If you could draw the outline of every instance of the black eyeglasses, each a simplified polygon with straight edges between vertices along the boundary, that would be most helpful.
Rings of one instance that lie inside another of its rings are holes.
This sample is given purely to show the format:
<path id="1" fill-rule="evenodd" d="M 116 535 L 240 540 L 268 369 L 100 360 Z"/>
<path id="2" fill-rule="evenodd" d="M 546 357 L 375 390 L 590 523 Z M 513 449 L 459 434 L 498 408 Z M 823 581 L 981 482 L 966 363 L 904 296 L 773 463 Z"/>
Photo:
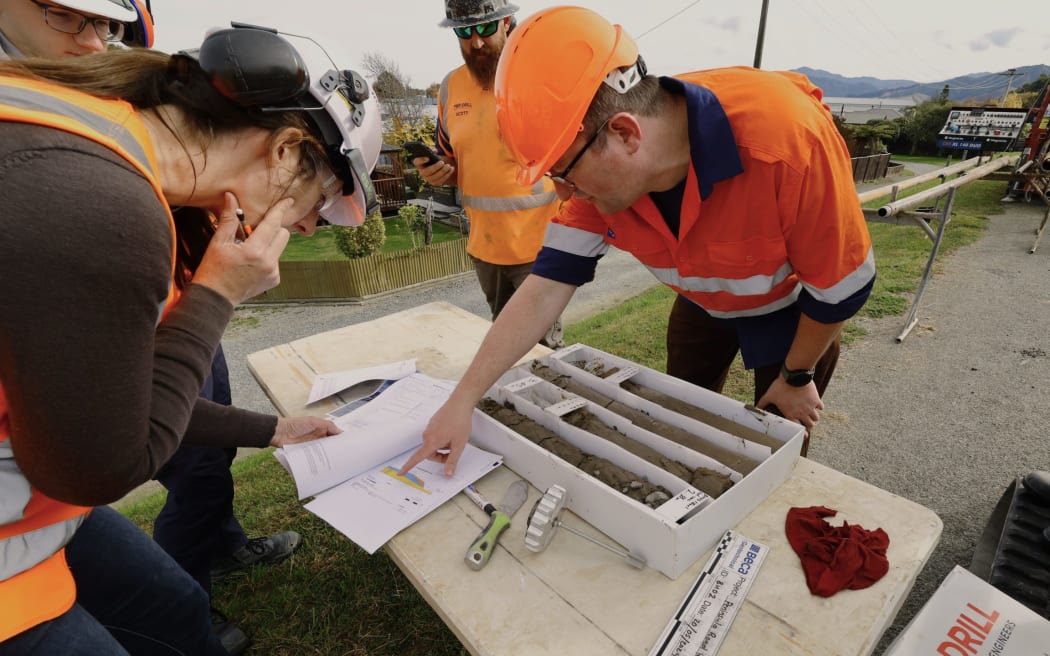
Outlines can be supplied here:
<path id="1" fill-rule="evenodd" d="M 603 132 L 609 121 L 612 117 L 611 116 L 603 122 L 586 142 L 583 147 L 560 174 L 556 174 L 550 171 L 546 174 L 553 182 L 570 187 L 574 193 L 577 188 L 573 182 L 567 179 L 568 175 L 583 155 L 595 141 L 599 135 Z"/>
<path id="2" fill-rule="evenodd" d="M 100 39 L 105 42 L 121 40 L 124 34 L 125 27 L 124 23 L 106 18 L 90 18 L 63 8 L 31 0 L 35 4 L 43 9 L 45 22 L 48 26 L 57 31 L 68 34 L 80 34 L 89 22 Z"/>
<path id="3" fill-rule="evenodd" d="M 489 37 L 496 33 L 501 19 L 497 19 L 492 21 L 476 25 L 464 27 L 454 27 L 452 31 L 461 39 L 471 39 L 472 32 L 483 38 Z"/>

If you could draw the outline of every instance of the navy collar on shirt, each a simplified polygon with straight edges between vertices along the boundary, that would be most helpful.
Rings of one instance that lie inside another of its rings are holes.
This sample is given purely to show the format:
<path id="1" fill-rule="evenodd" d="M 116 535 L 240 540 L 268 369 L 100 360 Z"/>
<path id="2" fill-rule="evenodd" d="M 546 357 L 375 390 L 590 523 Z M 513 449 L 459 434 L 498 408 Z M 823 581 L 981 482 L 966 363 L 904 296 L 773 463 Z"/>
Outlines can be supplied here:
<path id="1" fill-rule="evenodd" d="M 701 199 L 706 200 L 713 191 L 714 184 L 742 173 L 744 169 L 730 124 L 725 112 L 714 93 L 705 88 L 670 77 L 659 77 L 660 85 L 670 92 L 685 96 L 687 105 L 689 138 L 691 149 L 691 160 L 697 176 Z"/>

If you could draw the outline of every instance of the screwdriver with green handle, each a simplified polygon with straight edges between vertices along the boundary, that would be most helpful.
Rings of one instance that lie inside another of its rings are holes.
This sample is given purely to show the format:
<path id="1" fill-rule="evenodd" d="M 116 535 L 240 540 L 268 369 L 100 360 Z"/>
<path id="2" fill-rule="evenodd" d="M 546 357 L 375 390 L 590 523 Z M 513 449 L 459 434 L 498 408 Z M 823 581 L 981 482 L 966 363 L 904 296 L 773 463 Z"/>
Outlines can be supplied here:
<path id="1" fill-rule="evenodd" d="M 524 503 L 528 493 L 528 484 L 523 480 L 517 480 L 509 486 L 498 509 L 484 498 L 474 485 L 467 486 L 463 491 L 476 505 L 489 515 L 488 524 L 468 548 L 465 558 L 467 565 L 475 570 L 481 570 L 489 561 L 501 534 L 510 526 L 511 518 Z"/>

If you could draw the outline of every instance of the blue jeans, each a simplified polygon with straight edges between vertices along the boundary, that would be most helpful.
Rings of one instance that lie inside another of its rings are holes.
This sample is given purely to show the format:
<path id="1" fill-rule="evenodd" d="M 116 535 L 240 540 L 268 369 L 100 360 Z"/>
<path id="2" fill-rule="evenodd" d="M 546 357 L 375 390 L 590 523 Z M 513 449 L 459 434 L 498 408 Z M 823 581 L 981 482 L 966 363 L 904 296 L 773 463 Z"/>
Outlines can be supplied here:
<path id="1" fill-rule="evenodd" d="M 168 490 L 165 505 L 155 519 L 153 537 L 209 594 L 211 587 L 211 565 L 214 557 L 227 556 L 246 545 L 248 538 L 233 512 L 234 484 L 230 467 L 236 453 L 236 448 L 198 447 L 182 445 L 154 477 Z M 213 358 L 210 376 L 206 379 L 200 397 L 227 405 L 231 404 L 229 372 L 221 345 Z"/>
<path id="2" fill-rule="evenodd" d="M 61 616 L 30 629 L 1 644 L 0 651 L 5 656 L 35 655 L 90 656 L 124 655 L 175 656 L 191 655 L 222 656 L 227 654 L 212 631 L 208 594 L 146 534 L 117 512 L 105 506 L 93 509 L 66 548 L 67 560 L 77 584 L 77 600 L 73 607 Z"/>

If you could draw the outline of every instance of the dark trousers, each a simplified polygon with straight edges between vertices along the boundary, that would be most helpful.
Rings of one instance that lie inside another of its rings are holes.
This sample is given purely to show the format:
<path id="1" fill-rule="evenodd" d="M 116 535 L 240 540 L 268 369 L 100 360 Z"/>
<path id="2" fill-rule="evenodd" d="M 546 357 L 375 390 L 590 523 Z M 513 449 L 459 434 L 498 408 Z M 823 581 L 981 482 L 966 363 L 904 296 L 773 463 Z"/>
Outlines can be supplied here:
<path id="1" fill-rule="evenodd" d="M 61 654 L 65 656 L 181 656 L 185 655 L 218 656 L 226 654 L 212 630 L 207 594 L 149 536 L 116 511 L 104 506 L 93 509 L 66 548 L 67 561 L 77 586 L 76 602 L 70 610 L 56 618 L 32 628 L 0 644 L 0 652 L 6 656 Z"/>
<path id="2" fill-rule="evenodd" d="M 211 588 L 210 570 L 213 557 L 227 555 L 246 545 L 247 536 L 233 513 L 234 486 L 230 466 L 236 454 L 235 448 L 181 446 L 155 477 L 168 491 L 167 500 L 154 522 L 154 539 L 169 554 L 209 593 Z M 224 355 L 220 345 L 212 362 L 212 371 L 201 392 L 203 398 L 228 405 L 231 401 L 229 374 Z"/>
<path id="3" fill-rule="evenodd" d="M 731 365 L 741 348 L 735 331 L 701 310 L 694 304 L 679 296 L 675 301 L 669 319 L 667 333 L 667 374 L 721 394 Z M 816 364 L 814 380 L 819 394 L 823 396 L 837 364 L 840 350 L 839 340 L 835 339 Z M 783 360 L 754 369 L 755 385 L 753 403 L 757 403 L 780 374 Z M 807 453 L 809 436 L 808 430 L 803 447 L 803 455 Z M 765 409 L 780 415 L 779 409 L 773 406 Z"/>
<path id="4" fill-rule="evenodd" d="M 500 265 L 488 263 L 473 257 L 476 274 L 491 311 L 494 321 L 517 289 L 525 280 L 532 270 L 532 263 L 517 265 Z M 542 345 L 556 349 L 564 346 L 562 325 L 559 317 L 540 341 Z"/>

